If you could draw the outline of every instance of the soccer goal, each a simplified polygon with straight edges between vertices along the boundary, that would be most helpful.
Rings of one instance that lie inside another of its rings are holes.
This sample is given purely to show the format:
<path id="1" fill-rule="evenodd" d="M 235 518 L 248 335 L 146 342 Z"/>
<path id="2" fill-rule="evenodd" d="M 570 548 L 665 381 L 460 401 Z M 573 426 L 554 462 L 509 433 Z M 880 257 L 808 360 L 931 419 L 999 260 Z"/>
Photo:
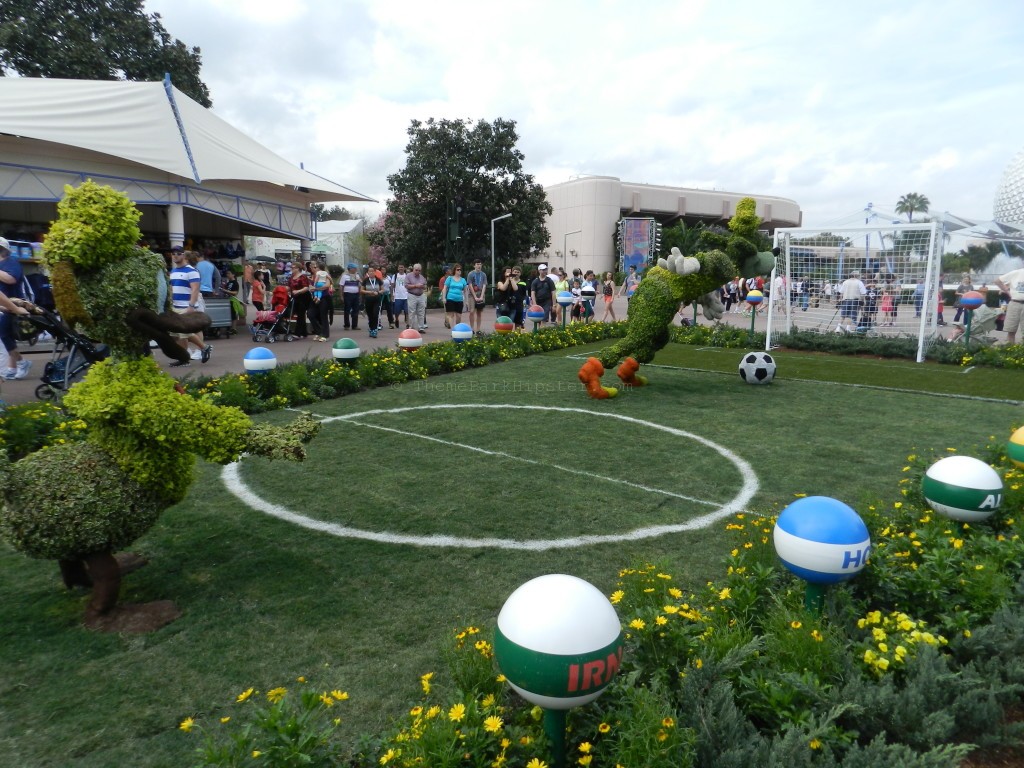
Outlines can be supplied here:
<path id="1" fill-rule="evenodd" d="M 923 361 L 926 341 L 936 333 L 939 305 L 940 228 L 937 222 L 918 224 L 901 224 L 823 229 L 786 228 L 775 231 L 775 243 L 780 252 L 766 290 L 768 305 L 767 349 L 771 349 L 780 335 L 796 331 L 860 334 L 870 336 L 911 336 L 917 338 L 917 362 Z M 864 294 L 855 282 L 845 282 L 859 279 L 865 290 Z"/>

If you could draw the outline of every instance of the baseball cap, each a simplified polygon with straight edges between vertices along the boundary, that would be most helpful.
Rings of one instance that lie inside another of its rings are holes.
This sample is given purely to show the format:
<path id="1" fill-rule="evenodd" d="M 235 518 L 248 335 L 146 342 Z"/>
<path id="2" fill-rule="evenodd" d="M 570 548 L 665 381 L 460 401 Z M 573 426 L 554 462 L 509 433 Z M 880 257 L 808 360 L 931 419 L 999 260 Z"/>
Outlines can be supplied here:
<path id="1" fill-rule="evenodd" d="M 541 264 L 538 266 L 538 270 L 547 270 L 547 268 L 548 268 L 546 264 Z"/>
<path id="2" fill-rule="evenodd" d="M 6 238 L 0 237 L 0 248 L 10 252 L 10 246 L 8 241 Z"/>
<path id="3" fill-rule="evenodd" d="M 358 265 L 351 262 L 347 264 L 347 268 L 350 269 L 357 269 Z"/>

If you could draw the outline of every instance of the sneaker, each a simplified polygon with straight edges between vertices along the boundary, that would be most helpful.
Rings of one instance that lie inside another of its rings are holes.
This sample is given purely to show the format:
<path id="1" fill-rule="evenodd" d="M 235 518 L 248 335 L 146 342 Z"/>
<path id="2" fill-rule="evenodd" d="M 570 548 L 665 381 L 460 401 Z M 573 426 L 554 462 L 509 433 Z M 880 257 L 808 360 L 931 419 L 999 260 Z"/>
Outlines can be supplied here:
<path id="1" fill-rule="evenodd" d="M 16 380 L 21 380 L 26 378 L 32 365 L 32 361 L 26 360 L 23 359 L 17 363 L 14 378 Z"/>
<path id="2" fill-rule="evenodd" d="M 16 376 L 17 372 L 17 368 L 6 368 L 0 376 L 5 380 L 14 380 Z"/>
<path id="3" fill-rule="evenodd" d="M 425 325 L 423 326 L 421 326 L 418 328 L 419 332 L 424 332 L 427 330 L 427 326 Z"/>
<path id="4" fill-rule="evenodd" d="M 204 364 L 209 361 L 213 350 L 212 346 L 207 344 L 204 348 L 201 353 L 201 360 Z"/>
<path id="5" fill-rule="evenodd" d="M 372 338 L 377 338 L 377 330 L 371 330 L 368 335 Z"/>
<path id="6" fill-rule="evenodd" d="M 202 355 L 202 350 L 192 350 L 190 353 L 191 360 L 200 360 Z"/>
<path id="7" fill-rule="evenodd" d="M 190 365 L 190 361 L 176 361 L 169 363 L 169 367 L 185 367 Z"/>

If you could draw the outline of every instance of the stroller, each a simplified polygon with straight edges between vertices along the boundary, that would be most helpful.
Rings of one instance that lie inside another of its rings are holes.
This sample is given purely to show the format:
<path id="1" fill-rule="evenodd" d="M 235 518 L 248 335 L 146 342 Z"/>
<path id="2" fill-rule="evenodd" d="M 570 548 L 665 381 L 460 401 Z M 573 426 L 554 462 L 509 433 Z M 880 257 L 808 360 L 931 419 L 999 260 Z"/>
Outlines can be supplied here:
<path id="1" fill-rule="evenodd" d="M 46 363 L 40 385 L 35 389 L 35 396 L 41 400 L 50 400 L 59 399 L 74 384 L 81 380 L 93 364 L 109 356 L 109 349 L 106 345 L 95 342 L 67 327 L 55 312 L 45 308 L 37 306 L 32 314 L 25 316 L 26 320 L 38 329 L 40 333 L 44 331 L 50 334 L 54 340 L 54 347 L 51 360 Z"/>
<path id="2" fill-rule="evenodd" d="M 295 338 L 291 331 L 291 324 L 294 318 L 294 299 L 289 299 L 287 286 L 276 286 L 271 298 L 271 310 L 258 311 L 250 328 L 253 342 L 266 341 L 270 343 L 276 343 L 278 336 L 283 336 L 287 341 L 291 341 Z"/>

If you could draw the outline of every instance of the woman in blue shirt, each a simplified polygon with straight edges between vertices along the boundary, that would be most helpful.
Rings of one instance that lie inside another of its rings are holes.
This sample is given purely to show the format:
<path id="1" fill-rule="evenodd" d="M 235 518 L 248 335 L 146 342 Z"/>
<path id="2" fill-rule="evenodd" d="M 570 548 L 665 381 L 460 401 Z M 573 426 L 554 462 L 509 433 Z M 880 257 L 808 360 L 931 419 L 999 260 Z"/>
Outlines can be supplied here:
<path id="1" fill-rule="evenodd" d="M 443 285 L 442 298 L 448 322 L 452 328 L 460 321 L 464 306 L 464 294 L 468 281 L 463 277 L 461 264 L 454 264 L 452 275 L 445 279 Z"/>

